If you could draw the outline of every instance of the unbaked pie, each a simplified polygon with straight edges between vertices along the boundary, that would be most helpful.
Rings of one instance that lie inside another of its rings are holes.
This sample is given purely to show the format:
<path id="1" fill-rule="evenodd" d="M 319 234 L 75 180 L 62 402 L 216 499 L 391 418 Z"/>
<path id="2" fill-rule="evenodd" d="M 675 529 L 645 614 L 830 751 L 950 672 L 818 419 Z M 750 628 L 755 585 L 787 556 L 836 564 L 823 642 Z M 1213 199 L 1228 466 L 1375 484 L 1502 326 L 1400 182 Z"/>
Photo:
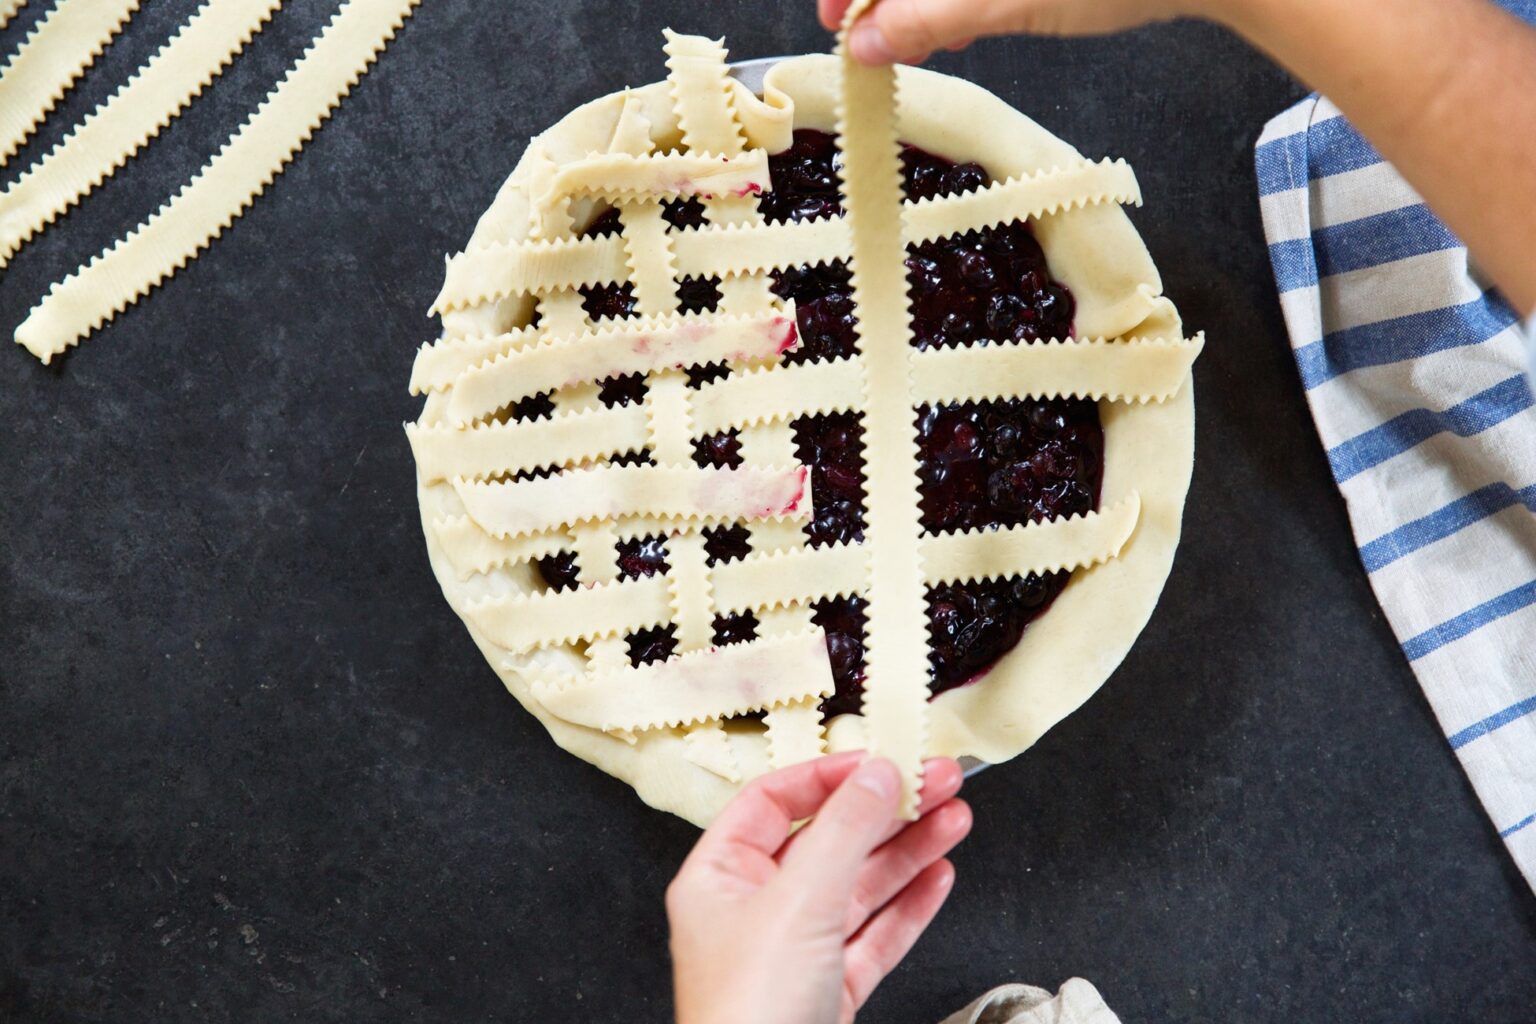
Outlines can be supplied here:
<path id="1" fill-rule="evenodd" d="M 755 92 L 731 75 L 721 43 L 667 33 L 668 80 L 589 102 L 534 139 L 462 252 L 452 257 L 436 304 L 444 332 L 418 354 L 410 387 L 427 398 L 419 422 L 408 425 L 431 564 L 448 599 L 504 683 L 566 749 L 633 785 L 645 801 L 704 824 L 746 779 L 826 751 L 867 747 L 899 763 L 913 804 L 921 757 L 940 754 L 1000 761 L 1020 753 L 1104 682 L 1147 621 L 1170 569 L 1193 458 L 1192 362 L 1197 355 L 1122 204 L 1140 201 L 1134 175 L 1123 162 L 1092 162 L 980 87 L 926 70 L 864 68 L 841 56 L 806 56 L 775 63 Z"/>

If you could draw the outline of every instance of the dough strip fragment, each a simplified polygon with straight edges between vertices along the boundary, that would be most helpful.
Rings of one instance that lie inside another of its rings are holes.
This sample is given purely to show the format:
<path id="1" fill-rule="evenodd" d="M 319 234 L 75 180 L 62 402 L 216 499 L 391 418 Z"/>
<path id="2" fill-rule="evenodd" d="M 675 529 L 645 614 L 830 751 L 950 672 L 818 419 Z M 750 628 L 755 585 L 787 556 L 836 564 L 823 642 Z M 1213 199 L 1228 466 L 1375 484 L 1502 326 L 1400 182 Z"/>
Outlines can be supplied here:
<path id="1" fill-rule="evenodd" d="M 16 330 L 15 339 L 45 363 L 101 326 L 176 272 L 233 223 L 282 170 L 362 76 L 421 0 L 347 0 L 316 40 L 223 148 L 156 213 L 74 274 L 57 283 Z"/>
<path id="2" fill-rule="evenodd" d="M 27 0 L 0 0 L 0 29 L 5 28 L 13 17 L 26 5 Z"/>
<path id="3" fill-rule="evenodd" d="M 793 308 L 749 317 L 689 317 L 652 325 L 631 326 L 623 320 L 613 327 L 566 338 L 550 338 L 536 345 L 519 348 L 460 375 L 450 394 L 448 416 L 457 423 L 468 423 L 533 394 L 631 374 L 683 368 L 718 362 L 764 361 L 791 349 L 798 341 Z"/>
<path id="4" fill-rule="evenodd" d="M 207 0 L 146 64 L 89 115 L 63 140 L 0 195 L 0 268 L 36 233 L 109 178 L 172 120 L 216 78 L 270 18 L 282 0 Z"/>
<path id="5" fill-rule="evenodd" d="M 0 71 L 0 168 L 4 166 L 84 71 L 89 68 L 137 8 L 140 0 L 60 0 L 32 31 L 12 58 Z"/>
<path id="6" fill-rule="evenodd" d="M 595 520 L 637 515 L 684 519 L 758 519 L 782 516 L 809 517 L 811 507 L 809 474 L 805 467 L 700 468 L 690 465 L 631 466 L 607 464 L 589 469 L 567 471 L 554 477 L 512 482 L 454 482 L 469 516 L 494 537 L 515 537 Z"/>
<path id="7" fill-rule="evenodd" d="M 596 729 L 638 731 L 663 727 L 677 727 L 764 710 L 792 701 L 831 695 L 833 685 L 824 632 L 818 627 L 804 632 L 694 652 L 640 667 L 580 677 L 551 676 L 534 669 L 521 670 L 531 680 L 532 695 L 552 713 L 566 721 Z"/>

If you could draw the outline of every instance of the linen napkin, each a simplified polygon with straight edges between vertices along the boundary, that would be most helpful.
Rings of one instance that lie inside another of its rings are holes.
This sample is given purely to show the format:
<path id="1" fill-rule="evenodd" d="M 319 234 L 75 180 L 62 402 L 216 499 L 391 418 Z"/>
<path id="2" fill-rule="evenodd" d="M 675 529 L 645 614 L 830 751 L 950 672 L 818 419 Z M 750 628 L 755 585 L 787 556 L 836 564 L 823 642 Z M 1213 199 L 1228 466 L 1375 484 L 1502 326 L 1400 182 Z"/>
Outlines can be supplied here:
<path id="1" fill-rule="evenodd" d="M 1020 984 L 1005 985 L 991 990 L 964 1009 L 945 1019 L 941 1024 L 1120 1024 L 1119 1018 L 1109 1009 L 1096 989 L 1089 982 L 1075 978 L 1066 982 L 1054 998 L 1047 990 Z"/>
<path id="2" fill-rule="evenodd" d="M 1527 881 L 1536 889 L 1536 402 L 1521 319 L 1469 262 L 1466 249 L 1328 100 L 1314 95 L 1272 120 L 1257 143 L 1256 162 L 1264 225 L 1287 328 L 1306 394 L 1335 479 L 1345 499 L 1363 565 L 1401 647 L 1480 799 Z M 1526 18 L 1536 20 L 1536 2 L 1505 3 Z"/>

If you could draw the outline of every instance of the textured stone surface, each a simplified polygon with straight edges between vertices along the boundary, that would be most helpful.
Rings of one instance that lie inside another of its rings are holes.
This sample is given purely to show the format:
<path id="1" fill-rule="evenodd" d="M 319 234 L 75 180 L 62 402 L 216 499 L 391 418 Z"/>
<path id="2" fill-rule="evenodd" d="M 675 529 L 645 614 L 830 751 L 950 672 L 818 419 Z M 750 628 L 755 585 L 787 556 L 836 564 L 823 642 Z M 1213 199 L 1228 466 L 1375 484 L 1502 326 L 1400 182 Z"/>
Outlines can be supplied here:
<path id="1" fill-rule="evenodd" d="M 52 369 L 0 349 L 0 1018 L 35 1021 L 665 1019 L 669 1011 L 661 892 L 694 833 L 555 747 L 502 690 L 439 595 L 424 558 L 402 421 L 415 414 L 404 384 L 442 268 L 532 134 L 582 99 L 661 75 L 660 27 L 726 34 L 741 57 L 824 48 L 807 0 L 782 4 L 433 1 L 255 210 L 189 270 Z M 1129 1021 L 1528 1021 L 1536 984 L 1536 904 L 1503 855 L 1372 601 L 1287 354 L 1261 243 L 1249 151 L 1263 120 L 1301 90 L 1220 32 L 1185 24 L 1105 42 L 993 42 L 937 65 L 985 83 L 1094 156 L 1116 153 L 1137 165 L 1150 206 L 1134 214 L 1189 320 L 1212 338 L 1199 367 L 1199 450 L 1186 542 L 1164 600 L 1140 644 L 1104 691 L 1027 755 L 970 785 L 978 829 L 956 856 L 960 881 L 949 909 L 867 1013 L 870 1020 L 933 1020 L 999 981 L 1091 977 Z M 0 282 L 0 323 L 13 327 L 48 284 L 137 221 L 206 157 L 322 22 L 330 4 L 294 0 L 246 58 L 127 172 L 21 255 Z M 193 7 L 191 0 L 159 0 L 143 12 L 41 136 L 46 143 L 116 85 Z M 8 52 L 46 6 L 36 1 L 0 38 Z"/>

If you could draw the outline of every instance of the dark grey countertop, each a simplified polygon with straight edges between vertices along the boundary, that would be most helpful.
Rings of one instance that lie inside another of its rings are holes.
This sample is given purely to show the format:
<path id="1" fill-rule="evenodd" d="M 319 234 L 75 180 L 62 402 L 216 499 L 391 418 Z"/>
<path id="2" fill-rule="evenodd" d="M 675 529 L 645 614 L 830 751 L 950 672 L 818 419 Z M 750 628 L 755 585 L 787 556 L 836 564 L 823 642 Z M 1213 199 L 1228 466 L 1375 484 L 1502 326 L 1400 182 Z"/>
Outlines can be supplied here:
<path id="1" fill-rule="evenodd" d="M 431 1 L 285 175 L 208 254 L 58 365 L 44 369 L 18 348 L 0 357 L 0 1017 L 29 1021 L 665 1020 L 670 1012 L 661 892 L 695 833 L 555 746 L 502 689 L 441 597 L 426 564 L 402 422 L 416 412 L 405 385 L 447 251 L 456 249 L 531 135 L 583 99 L 662 76 L 661 27 L 724 34 L 740 58 L 825 49 L 808 0 L 779 4 Z M 976 834 L 957 852 L 958 888 L 933 930 L 870 1004 L 868 1020 L 933 1021 L 996 982 L 1089 977 L 1131 1021 L 1528 1021 L 1536 1011 L 1536 910 L 1439 732 L 1364 578 L 1285 344 L 1259 229 L 1250 148 L 1264 121 L 1303 90 L 1241 44 L 1208 27 L 1176 24 L 1105 42 L 991 42 L 936 64 L 992 88 L 1091 155 L 1124 155 L 1138 168 L 1148 203 L 1134 215 L 1188 321 L 1211 338 L 1197 369 L 1200 443 L 1184 546 L 1152 625 L 1104 691 L 1023 757 L 972 782 Z M 0 320 L 10 329 L 54 280 L 142 218 L 207 157 L 317 29 L 333 4 L 293 0 L 245 58 L 132 166 L 20 255 L 0 282 Z M 23 155 L 38 154 L 165 40 L 193 0 L 154 0 Z M 9 53 L 45 5 L 36 0 L 0 38 Z"/>

